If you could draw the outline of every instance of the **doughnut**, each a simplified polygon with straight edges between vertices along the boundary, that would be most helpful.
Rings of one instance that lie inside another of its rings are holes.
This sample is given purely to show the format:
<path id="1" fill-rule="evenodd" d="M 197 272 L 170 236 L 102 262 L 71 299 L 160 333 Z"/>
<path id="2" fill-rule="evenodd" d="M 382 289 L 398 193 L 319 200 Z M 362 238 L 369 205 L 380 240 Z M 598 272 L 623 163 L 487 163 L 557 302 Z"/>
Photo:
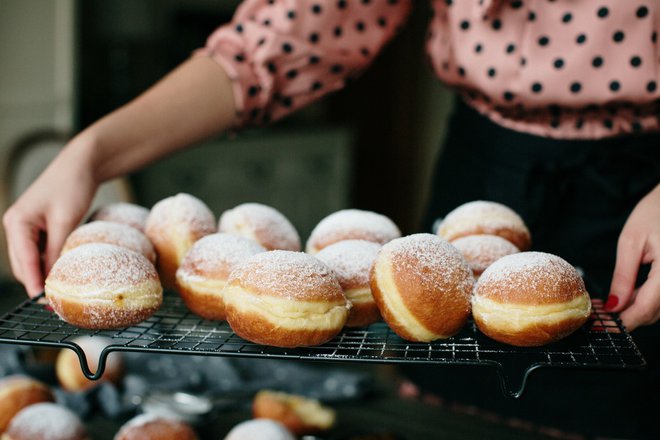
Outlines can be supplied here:
<path id="1" fill-rule="evenodd" d="M 480 331 L 494 340 L 517 346 L 540 346 L 563 338 L 576 330 L 587 321 L 591 310 L 591 302 L 582 279 L 574 267 L 558 256 L 540 252 L 524 252 L 503 257 L 486 269 L 477 283 L 472 301 L 473 317 Z"/>
<path id="2" fill-rule="evenodd" d="M 42 383 L 29 377 L 20 375 L 13 375 L 0 379 L 0 434 L 6 430 L 11 419 L 20 411 L 27 406 L 43 402 L 52 402 L 56 399 L 49 387 Z"/>
<path id="3" fill-rule="evenodd" d="M 147 208 L 135 204 L 122 202 L 105 205 L 99 208 L 91 214 L 89 221 L 107 221 L 124 224 L 132 227 L 144 233 L 149 212 Z"/>
<path id="4" fill-rule="evenodd" d="M 68 348 L 64 348 L 59 351 L 55 366 L 55 371 L 59 382 L 64 390 L 75 392 L 76 391 L 82 391 L 93 387 L 102 382 L 107 382 L 119 385 L 123 377 L 124 370 L 123 359 L 120 353 L 116 352 L 111 352 L 106 359 L 105 369 L 100 379 L 94 381 L 90 380 L 83 374 L 78 356 L 74 351 Z M 94 372 L 98 367 L 98 362 L 102 352 L 105 347 L 112 344 L 112 340 L 102 337 L 94 337 L 84 336 L 73 339 L 70 341 L 80 346 L 85 355 L 90 371 Z"/>
<path id="5" fill-rule="evenodd" d="M 192 427 L 182 421 L 151 414 L 143 414 L 133 418 L 124 424 L 115 436 L 113 440 L 197 440 L 198 438 Z"/>
<path id="6" fill-rule="evenodd" d="M 457 250 L 445 240 L 433 234 L 417 234 L 393 240 L 382 247 L 371 270 L 370 279 L 373 296 L 384 319 L 396 334 L 409 341 L 428 342 L 449 337 L 461 330 L 468 318 L 470 311 L 470 298 L 474 282 L 472 273 L 465 260 Z"/>
<path id="7" fill-rule="evenodd" d="M 147 237 L 142 233 L 134 228 L 123 224 L 105 221 L 95 221 L 80 226 L 71 233 L 64 242 L 62 253 L 63 254 L 83 244 L 94 243 L 104 243 L 111 244 L 129 249 L 142 254 L 146 258 L 153 264 L 156 260 L 156 254 L 153 246 Z"/>
<path id="8" fill-rule="evenodd" d="M 313 230 L 306 244 L 306 249 L 308 253 L 314 254 L 329 245 L 343 240 L 358 239 L 384 244 L 393 239 L 402 236 L 399 228 L 386 216 L 373 212 L 354 209 L 348 209 L 335 212 L 324 218 Z"/>
<path id="9" fill-rule="evenodd" d="M 288 219 L 281 213 L 272 207 L 256 203 L 245 203 L 224 212 L 220 218 L 218 228 L 219 232 L 242 236 L 254 240 L 268 250 L 280 250 L 301 251 L 301 242 L 298 232 Z"/>
<path id="10" fill-rule="evenodd" d="M 340 332 L 346 321 L 350 307 L 336 278 L 330 269 L 313 256 L 299 252 L 277 250 L 258 254 L 250 258 L 232 272 L 224 292 L 227 320 L 234 332 L 242 338 L 258 344 L 282 347 L 294 347 L 318 345 L 328 341 Z"/>
<path id="11" fill-rule="evenodd" d="M 531 246 L 531 236 L 521 217 L 511 209 L 502 204 L 489 201 L 474 201 L 462 205 L 456 208 L 447 215 L 440 224 L 436 234 L 451 242 L 458 238 L 471 235 L 497 235 L 511 242 L 519 249 L 523 251 L 529 250 Z"/>
<path id="12" fill-rule="evenodd" d="M 3 435 L 1 440 L 90 440 L 87 431 L 78 416 L 65 407 L 52 403 L 38 403 L 24 408 L 13 417 L 7 429 Z"/>
<path id="13" fill-rule="evenodd" d="M 267 419 L 254 419 L 240 423 L 232 428 L 223 440 L 296 440 L 293 434 L 289 431 L 280 423 L 276 421 Z"/>
<path id="14" fill-rule="evenodd" d="M 343 290 L 345 295 L 352 305 L 346 325 L 348 327 L 358 327 L 368 325 L 380 319 L 380 314 L 372 295 L 369 276 L 371 267 L 381 247 L 380 244 L 362 240 L 345 240 L 326 247 L 316 254 L 317 258 L 327 265 L 335 274 Z"/>
<path id="15" fill-rule="evenodd" d="M 204 236 L 195 243 L 185 256 L 176 274 L 176 287 L 186 306 L 194 313 L 206 319 L 213 320 L 225 320 L 225 308 L 222 293 L 230 273 L 246 259 L 258 253 L 267 251 L 256 242 L 248 238 L 220 233 Z"/>
<path id="16" fill-rule="evenodd" d="M 263 390 L 257 393 L 253 401 L 252 409 L 254 418 L 263 418 L 278 421 L 292 433 L 298 436 L 316 433 L 330 429 L 334 424 L 336 416 L 334 411 L 321 405 L 317 400 L 311 399 L 296 395 L 266 390 Z"/>
<path id="17" fill-rule="evenodd" d="M 156 272 L 152 264 L 140 254 L 125 248 L 101 243 L 83 244 L 61 256 L 53 266 L 45 281 L 45 294 L 55 312 L 65 321 L 75 326 L 90 329 L 110 329 L 131 326 L 147 319 L 159 308 L 162 302 L 162 289 Z"/>
<path id="18" fill-rule="evenodd" d="M 512 254 L 521 252 L 516 246 L 507 240 L 495 235 L 473 235 L 459 238 L 450 243 L 457 248 L 466 260 L 476 279 L 478 279 L 485 269 L 500 258 Z"/>
<path id="19" fill-rule="evenodd" d="M 202 237 L 216 232 L 215 217 L 209 208 L 200 200 L 188 194 L 180 193 L 180 194 L 161 200 L 152 207 L 146 225 L 146 234 L 153 244 L 157 253 L 157 268 L 164 287 L 170 289 L 175 287 L 176 271 L 185 254 L 196 241 Z"/>

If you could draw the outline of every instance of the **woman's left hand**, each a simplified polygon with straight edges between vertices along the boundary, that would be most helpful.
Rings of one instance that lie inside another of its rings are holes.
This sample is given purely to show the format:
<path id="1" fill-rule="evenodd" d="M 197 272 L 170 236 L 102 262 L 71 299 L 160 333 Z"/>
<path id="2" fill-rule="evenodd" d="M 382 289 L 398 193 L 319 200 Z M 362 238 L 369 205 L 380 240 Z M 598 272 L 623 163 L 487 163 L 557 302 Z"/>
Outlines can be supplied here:
<path id="1" fill-rule="evenodd" d="M 660 183 L 637 204 L 627 220 L 621 233 L 618 241 L 616 263 L 609 296 L 605 306 L 607 310 L 619 312 L 624 325 L 630 331 L 642 325 L 652 324 L 660 320 Z M 635 286 L 639 268 L 641 264 L 651 264 L 651 269 L 648 277 L 640 288 L 636 291 Z"/>

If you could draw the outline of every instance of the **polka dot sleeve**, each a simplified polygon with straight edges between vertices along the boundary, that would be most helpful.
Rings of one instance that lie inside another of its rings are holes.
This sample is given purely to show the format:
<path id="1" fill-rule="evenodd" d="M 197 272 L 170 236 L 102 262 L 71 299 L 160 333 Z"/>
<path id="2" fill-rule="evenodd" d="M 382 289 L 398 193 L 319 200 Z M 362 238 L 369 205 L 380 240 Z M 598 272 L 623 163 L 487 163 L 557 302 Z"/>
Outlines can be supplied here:
<path id="1" fill-rule="evenodd" d="M 233 82 L 236 106 L 241 126 L 262 124 L 279 119 L 330 92 L 342 88 L 347 79 L 355 76 L 368 66 L 378 52 L 394 35 L 407 17 L 413 0 L 246 0 L 239 7 L 231 23 L 216 30 L 209 38 L 203 51 L 223 67 Z"/>

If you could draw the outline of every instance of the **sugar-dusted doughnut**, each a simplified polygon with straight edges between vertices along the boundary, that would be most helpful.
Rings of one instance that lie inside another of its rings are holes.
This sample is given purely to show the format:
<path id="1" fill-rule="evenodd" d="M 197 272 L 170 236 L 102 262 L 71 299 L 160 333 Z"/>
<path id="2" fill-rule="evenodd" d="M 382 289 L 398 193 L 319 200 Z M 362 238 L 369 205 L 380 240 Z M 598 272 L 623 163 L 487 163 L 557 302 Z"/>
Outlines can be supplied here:
<path id="1" fill-rule="evenodd" d="M 459 250 L 466 260 L 471 268 L 476 279 L 478 279 L 485 269 L 499 259 L 505 256 L 520 252 L 520 251 L 514 244 L 503 238 L 493 235 L 473 235 L 459 238 L 450 243 Z"/>
<path id="2" fill-rule="evenodd" d="M 217 233 L 203 237 L 195 243 L 185 256 L 176 274 L 176 280 L 177 290 L 188 308 L 198 315 L 210 320 L 224 320 L 226 315 L 224 301 L 222 293 L 231 272 L 248 258 L 258 253 L 267 251 L 264 247 L 249 238 L 221 233 Z"/>
<path id="3" fill-rule="evenodd" d="M 136 229 L 124 224 L 106 221 L 96 221 L 79 226 L 67 238 L 64 243 L 62 250 L 63 254 L 83 244 L 94 243 L 105 243 L 127 248 L 136 252 L 140 253 L 151 262 L 155 264 L 156 258 L 156 254 L 153 246 L 147 237 L 143 233 Z"/>
<path id="4" fill-rule="evenodd" d="M 316 254 L 316 257 L 333 270 L 347 298 L 351 302 L 352 306 L 346 325 L 348 327 L 366 326 L 380 319 L 380 313 L 372 295 L 369 276 L 371 267 L 381 247 L 380 244 L 363 240 L 345 240 L 326 247 Z"/>
<path id="5" fill-rule="evenodd" d="M 1 440 L 90 440 L 86 429 L 77 415 L 65 407 L 52 403 L 38 403 L 27 407 L 22 410 L 13 417 L 7 429 L 3 435 Z"/>
<path id="6" fill-rule="evenodd" d="M 316 400 L 297 395 L 267 390 L 263 390 L 257 393 L 253 401 L 252 410 L 254 418 L 264 418 L 278 421 L 294 434 L 298 436 L 317 433 L 330 429 L 335 424 L 336 414 L 333 410 L 322 405 Z"/>
<path id="7" fill-rule="evenodd" d="M 558 340 L 572 333 L 585 323 L 591 312 L 591 302 L 582 279 L 574 267 L 558 256 L 539 252 L 524 252 L 503 257 L 492 265 L 483 273 L 476 286 L 472 302 L 474 320 L 480 330 L 488 336 L 498 341 L 517 346 L 540 346 Z"/>
<path id="8" fill-rule="evenodd" d="M 247 237 L 257 242 L 268 250 L 280 250 L 301 251 L 301 243 L 299 235 L 292 223 L 279 211 L 269 206 L 257 203 L 245 203 L 226 211 L 221 215 L 218 228 L 220 232 Z"/>
<path id="9" fill-rule="evenodd" d="M 194 430 L 186 423 L 180 420 L 152 414 L 143 414 L 133 418 L 124 424 L 115 436 L 113 440 L 197 440 L 198 438 Z"/>
<path id="10" fill-rule="evenodd" d="M 280 423 L 276 421 L 268 419 L 254 419 L 240 423 L 232 428 L 223 440 L 296 440 L 293 434 Z"/>
<path id="11" fill-rule="evenodd" d="M 0 379 L 0 434 L 6 430 L 12 418 L 25 407 L 38 403 L 47 402 L 52 402 L 56 399 L 48 386 L 36 380 L 26 376 L 20 375 L 13 375 Z"/>
<path id="12" fill-rule="evenodd" d="M 258 254 L 252 257 L 231 273 L 224 295 L 228 323 L 237 335 L 245 339 L 259 344 L 283 347 L 292 347 L 318 345 L 326 342 L 339 333 L 346 321 L 350 308 L 350 302 L 346 299 L 336 278 L 329 268 L 313 256 L 299 252 L 285 251 L 271 251 Z"/>
<path id="13" fill-rule="evenodd" d="M 77 354 L 72 349 L 64 348 L 59 351 L 55 367 L 56 375 L 63 389 L 70 391 L 82 391 L 93 387 L 103 382 L 109 382 L 119 386 L 124 374 L 124 367 L 122 354 L 118 352 L 112 352 L 106 357 L 105 369 L 100 379 L 94 381 L 90 380 L 83 374 Z M 79 346 L 84 352 L 89 368 L 92 372 L 96 371 L 101 354 L 105 347 L 113 343 L 109 338 L 84 336 L 72 339 L 71 341 Z"/>
<path id="14" fill-rule="evenodd" d="M 213 213 L 202 201 L 188 194 L 181 193 L 174 196 L 163 199 L 153 206 L 148 217 L 146 227 L 146 234 L 153 244 L 158 255 L 157 268 L 164 287 L 169 288 L 175 288 L 176 271 L 186 253 L 195 242 L 202 237 L 216 232 L 216 222 Z"/>
<path id="15" fill-rule="evenodd" d="M 322 219 L 312 232 L 306 244 L 306 249 L 308 253 L 314 254 L 329 245 L 340 241 L 354 239 L 371 241 L 382 245 L 393 239 L 401 236 L 401 232 L 394 222 L 385 216 L 374 212 L 354 209 L 348 209 L 335 212 Z"/>
<path id="16" fill-rule="evenodd" d="M 457 333 L 465 324 L 470 312 L 470 297 L 474 282 L 472 273 L 465 260 L 458 251 L 445 240 L 433 234 L 417 234 L 393 240 L 382 247 L 371 270 L 371 284 L 373 296 L 384 319 L 397 334 L 406 340 L 426 342 L 449 337 Z"/>
<path id="17" fill-rule="evenodd" d="M 147 208 L 131 203 L 120 202 L 102 206 L 90 215 L 89 221 L 107 221 L 124 224 L 132 227 L 144 233 L 149 212 Z"/>
<path id="18" fill-rule="evenodd" d="M 489 201 L 474 201 L 462 205 L 456 208 L 447 215 L 440 224 L 437 233 L 450 242 L 458 238 L 471 235 L 496 235 L 506 239 L 523 251 L 528 250 L 531 246 L 531 237 L 528 229 L 519 215 L 511 209 L 500 203 Z"/>
<path id="19" fill-rule="evenodd" d="M 162 290 L 157 273 L 152 264 L 139 253 L 117 246 L 99 243 L 83 244 L 61 256 L 53 266 L 45 281 L 45 294 L 55 312 L 66 322 L 79 327 L 91 329 L 107 329 L 124 327 L 136 324 L 150 317 L 162 304 Z"/>

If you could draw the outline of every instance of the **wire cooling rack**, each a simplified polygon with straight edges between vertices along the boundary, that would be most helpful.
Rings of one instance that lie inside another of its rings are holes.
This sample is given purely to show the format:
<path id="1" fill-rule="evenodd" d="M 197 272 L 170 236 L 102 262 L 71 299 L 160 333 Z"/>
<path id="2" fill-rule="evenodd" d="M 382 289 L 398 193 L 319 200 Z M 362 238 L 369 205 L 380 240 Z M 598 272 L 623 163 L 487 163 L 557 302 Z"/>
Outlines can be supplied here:
<path id="1" fill-rule="evenodd" d="M 457 335 L 451 338 L 430 343 L 413 343 L 401 339 L 384 323 L 376 323 L 364 328 L 347 329 L 325 345 L 290 349 L 262 346 L 248 342 L 235 335 L 227 324 L 207 321 L 189 312 L 177 294 L 167 293 L 159 311 L 151 318 L 138 325 L 124 329 L 95 331 L 76 328 L 62 321 L 42 301 L 44 295 L 24 302 L 0 318 L 0 343 L 5 343 L 70 348 L 79 356 L 82 370 L 87 377 L 93 380 L 102 376 L 108 353 L 115 351 L 133 351 L 177 354 L 328 361 L 378 363 L 405 363 L 451 365 L 479 365 L 496 367 L 504 393 L 515 398 L 522 396 L 530 372 L 542 367 L 613 369 L 643 369 L 646 365 L 645 360 L 617 317 L 605 311 L 601 300 L 592 299 L 593 311 L 589 322 L 574 334 L 563 340 L 543 347 L 523 348 L 505 345 L 492 340 L 480 333 L 472 321 Z M 73 340 L 82 336 L 102 336 L 113 340 L 101 353 L 97 370 L 93 373 L 83 351 Z"/>

